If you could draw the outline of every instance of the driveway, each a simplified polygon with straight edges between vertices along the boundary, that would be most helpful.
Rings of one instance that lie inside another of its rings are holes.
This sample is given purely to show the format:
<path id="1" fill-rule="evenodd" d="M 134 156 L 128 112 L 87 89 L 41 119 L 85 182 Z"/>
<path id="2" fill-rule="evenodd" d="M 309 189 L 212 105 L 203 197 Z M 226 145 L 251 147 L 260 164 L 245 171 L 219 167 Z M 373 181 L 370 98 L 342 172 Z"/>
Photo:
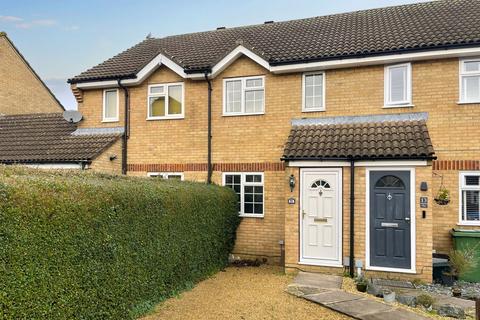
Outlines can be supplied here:
<path id="1" fill-rule="evenodd" d="M 157 306 L 155 311 L 143 320 L 166 319 L 295 319 L 327 319 L 332 320 L 351 319 L 343 315 L 310 302 L 288 294 L 284 291 L 287 285 L 292 281 L 292 277 L 283 275 L 278 268 L 267 266 L 244 268 L 231 267 L 200 283 L 191 290 L 183 293 L 179 296 L 168 300 Z"/>

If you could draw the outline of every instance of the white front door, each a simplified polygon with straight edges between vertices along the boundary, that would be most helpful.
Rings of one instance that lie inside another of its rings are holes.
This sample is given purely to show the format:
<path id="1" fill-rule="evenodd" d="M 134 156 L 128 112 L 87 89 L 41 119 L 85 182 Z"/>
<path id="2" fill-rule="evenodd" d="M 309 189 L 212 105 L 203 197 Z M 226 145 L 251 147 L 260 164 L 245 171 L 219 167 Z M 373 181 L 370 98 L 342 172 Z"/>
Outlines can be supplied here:
<path id="1" fill-rule="evenodd" d="M 342 237 L 341 223 L 342 219 L 341 212 L 341 169 L 332 169 L 302 169 L 301 174 L 301 182 L 302 186 L 301 195 L 300 220 L 301 230 L 301 251 L 300 262 L 317 265 L 341 266 L 341 259 Z"/>

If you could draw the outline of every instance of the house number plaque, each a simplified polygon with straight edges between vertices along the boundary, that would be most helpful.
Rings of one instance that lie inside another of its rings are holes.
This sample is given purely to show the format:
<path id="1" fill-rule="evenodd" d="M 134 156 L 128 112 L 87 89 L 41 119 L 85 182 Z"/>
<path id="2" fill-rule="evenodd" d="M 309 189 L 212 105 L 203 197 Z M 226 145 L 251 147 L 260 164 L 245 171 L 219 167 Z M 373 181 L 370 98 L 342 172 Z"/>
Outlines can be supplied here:
<path id="1" fill-rule="evenodd" d="M 423 208 L 428 208 L 428 197 L 420 197 L 420 207 Z"/>

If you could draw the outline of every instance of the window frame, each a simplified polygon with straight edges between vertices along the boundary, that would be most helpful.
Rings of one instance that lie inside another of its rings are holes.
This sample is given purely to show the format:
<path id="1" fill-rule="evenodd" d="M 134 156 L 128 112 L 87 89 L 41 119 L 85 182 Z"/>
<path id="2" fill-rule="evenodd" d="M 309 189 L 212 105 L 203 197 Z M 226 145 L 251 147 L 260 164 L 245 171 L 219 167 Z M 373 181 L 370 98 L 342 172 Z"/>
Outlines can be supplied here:
<path id="1" fill-rule="evenodd" d="M 162 179 L 167 180 L 169 176 L 180 176 L 180 181 L 184 181 L 184 173 L 182 172 L 147 172 L 147 176 L 150 177 L 160 177 L 160 175 Z"/>
<path id="2" fill-rule="evenodd" d="M 222 172 L 222 186 L 226 186 L 226 175 L 241 175 L 240 184 L 241 188 L 240 189 L 240 211 L 238 212 L 240 217 L 257 218 L 264 218 L 265 214 L 265 183 L 264 172 Z M 244 186 L 262 186 L 263 188 L 262 199 L 262 203 L 263 207 L 262 214 L 244 214 Z M 246 182 L 246 175 L 261 175 L 262 183 L 256 182 Z"/>
<path id="3" fill-rule="evenodd" d="M 477 58 L 459 59 L 459 102 L 457 103 L 464 104 L 473 104 L 480 103 L 480 98 L 477 100 L 466 100 L 465 90 L 466 90 L 463 79 L 466 77 L 472 77 L 478 76 L 480 79 L 480 70 L 478 71 L 465 71 L 465 63 L 470 62 L 476 61 L 480 62 L 480 57 L 475 57 Z"/>
<path id="4" fill-rule="evenodd" d="M 470 190 L 475 191 L 479 191 L 480 193 L 480 185 L 476 186 L 469 186 L 465 184 L 465 177 L 468 176 L 479 176 L 480 178 L 480 171 L 463 171 L 459 173 L 459 186 L 458 184 L 459 192 L 459 216 L 458 225 L 471 226 L 480 226 L 480 220 L 476 221 L 463 220 L 463 195 L 463 191 Z M 479 206 L 480 207 L 480 203 Z"/>
<path id="5" fill-rule="evenodd" d="M 398 64 L 388 65 L 384 66 L 384 108 L 394 108 L 409 107 L 413 107 L 412 100 L 412 64 L 410 62 Z M 390 77 L 390 70 L 394 68 L 398 68 L 399 67 L 407 67 L 406 92 L 406 100 L 400 101 L 396 101 L 394 102 L 390 101 L 391 86 Z"/>
<path id="6" fill-rule="evenodd" d="M 118 122 L 119 120 L 119 92 L 118 88 L 108 88 L 103 90 L 103 95 L 102 102 L 103 100 L 102 113 L 102 122 Z M 107 96 L 106 93 L 109 92 L 113 92 L 113 90 L 116 94 L 116 117 L 112 118 L 108 118 L 104 115 L 106 115 L 106 100 Z"/>
<path id="7" fill-rule="evenodd" d="M 147 92 L 147 116 L 146 120 L 158 120 L 181 119 L 185 119 L 185 101 L 184 86 L 184 82 L 173 82 L 171 83 L 160 83 L 152 84 L 148 85 Z M 180 114 L 176 114 L 170 115 L 167 114 L 169 105 L 168 90 L 170 86 L 178 86 L 180 85 L 181 87 L 182 109 Z M 165 116 L 150 116 L 150 98 L 155 97 L 161 97 L 165 97 Z M 152 87 L 164 87 L 164 93 L 160 94 L 151 94 L 150 91 Z"/>
<path id="8" fill-rule="evenodd" d="M 244 77 L 224 78 L 223 81 L 223 101 L 222 116 L 240 116 L 257 115 L 261 115 L 265 114 L 266 98 L 266 92 L 265 75 L 260 75 L 256 76 L 248 76 Z M 227 82 L 234 81 L 238 81 L 239 79 L 241 82 L 241 112 L 227 112 Z M 259 89 L 263 90 L 263 103 L 261 112 L 245 112 L 245 93 L 248 91 L 256 91 L 261 90 Z M 262 79 L 262 86 L 260 87 L 246 88 L 246 81 L 253 79 Z"/>
<path id="9" fill-rule="evenodd" d="M 302 112 L 319 112 L 326 111 L 326 95 L 325 97 L 326 91 L 326 72 L 324 71 L 318 71 L 314 72 L 309 72 L 303 73 L 302 78 Z M 322 75 L 322 107 L 310 108 L 306 108 L 306 77 L 312 75 Z"/>

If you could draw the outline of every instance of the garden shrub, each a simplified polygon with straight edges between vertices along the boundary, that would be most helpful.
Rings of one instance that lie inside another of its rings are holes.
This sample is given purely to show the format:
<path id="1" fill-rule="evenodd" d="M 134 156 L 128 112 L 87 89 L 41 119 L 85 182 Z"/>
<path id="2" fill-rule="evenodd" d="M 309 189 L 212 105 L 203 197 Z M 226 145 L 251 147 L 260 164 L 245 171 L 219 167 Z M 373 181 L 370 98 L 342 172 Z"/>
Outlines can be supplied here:
<path id="1" fill-rule="evenodd" d="M 154 305 L 216 272 L 225 267 L 234 244 L 236 229 L 239 223 L 235 195 L 229 188 L 190 182 L 164 181 L 156 179 L 121 177 L 97 174 L 65 172 L 47 172 L 11 167 L 0 167 L 0 319 L 133 319 L 150 310 Z"/>

